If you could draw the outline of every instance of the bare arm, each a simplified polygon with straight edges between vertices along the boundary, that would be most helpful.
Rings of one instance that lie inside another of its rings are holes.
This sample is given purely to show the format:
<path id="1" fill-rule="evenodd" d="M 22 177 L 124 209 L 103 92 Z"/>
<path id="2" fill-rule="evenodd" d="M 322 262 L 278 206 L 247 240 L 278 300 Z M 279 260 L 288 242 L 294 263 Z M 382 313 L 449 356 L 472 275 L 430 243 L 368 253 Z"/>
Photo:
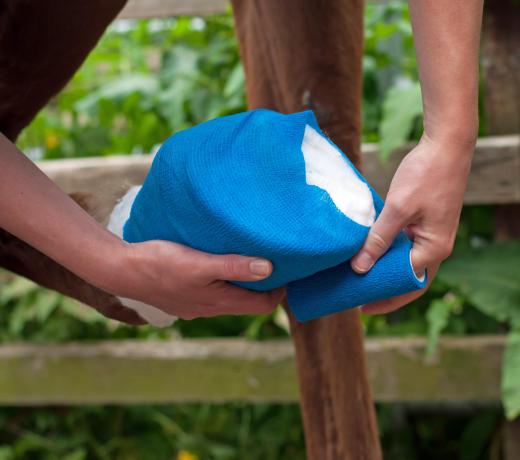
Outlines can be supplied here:
<path id="1" fill-rule="evenodd" d="M 135 244 L 127 244 L 106 230 L 54 184 L 6 138 L 0 133 L 0 227 L 28 243 L 87 281 L 113 294 L 138 300 L 158 307 L 173 315 L 185 318 L 231 314 L 263 313 L 275 308 L 282 292 L 266 293 L 254 293 L 231 285 L 222 280 L 259 280 L 270 274 L 272 267 L 268 261 L 234 255 L 217 256 L 200 252 L 177 244 L 157 241 Z"/>
<path id="2" fill-rule="evenodd" d="M 359 274 L 368 271 L 375 262 L 388 248 L 399 231 L 405 228 L 414 241 L 411 260 L 418 274 L 427 268 L 431 282 L 441 262 L 451 253 L 454 242 L 478 129 L 478 54 L 483 0 L 410 0 L 410 6 L 423 100 L 424 116 L 424 131 L 420 143 L 404 159 L 396 172 L 390 187 L 384 209 L 371 230 L 363 248 L 352 260 L 352 266 Z M 422 294 L 418 292 L 364 306 L 366 313 L 385 313 L 399 308 Z"/>

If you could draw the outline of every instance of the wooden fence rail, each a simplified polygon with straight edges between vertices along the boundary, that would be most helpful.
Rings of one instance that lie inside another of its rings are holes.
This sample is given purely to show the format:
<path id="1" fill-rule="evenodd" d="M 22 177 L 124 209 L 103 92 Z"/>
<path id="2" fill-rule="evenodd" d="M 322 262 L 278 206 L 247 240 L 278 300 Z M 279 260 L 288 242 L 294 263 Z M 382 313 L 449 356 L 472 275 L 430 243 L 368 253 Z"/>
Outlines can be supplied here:
<path id="1" fill-rule="evenodd" d="M 212 14 L 225 12 L 229 5 L 228 0 L 129 0 L 125 7 L 120 13 L 119 18 L 130 19 L 158 18 L 163 17 L 169 17 L 186 15 L 191 16 L 203 16 Z"/>
<path id="2" fill-rule="evenodd" d="M 45 161 L 37 165 L 67 193 L 80 193 L 87 194 L 99 204 L 101 215 L 106 216 L 116 200 L 127 190 L 129 186 L 142 183 L 151 163 L 151 156 L 128 156 L 100 157 Z M 520 135 L 485 137 L 478 141 L 465 198 L 465 204 L 487 204 L 516 203 L 520 202 Z M 380 194 L 385 195 L 395 170 L 403 157 L 409 150 L 410 146 L 395 151 L 384 165 L 379 160 L 378 147 L 372 143 L 363 146 L 364 157 L 363 161 L 365 175 Z"/>
<path id="3" fill-rule="evenodd" d="M 252 401 L 297 402 L 298 394 L 292 344 L 287 340 L 255 342 L 238 339 L 208 339 L 204 340 L 144 341 L 109 341 L 87 344 L 56 344 L 50 345 L 12 344 L 0 346 L 0 404 L 9 405 L 158 403 L 196 401 Z M 374 338 L 366 340 L 370 379 L 376 400 L 384 402 L 497 402 L 500 398 L 500 376 L 505 338 L 501 336 L 479 336 L 477 337 L 443 338 L 435 355 L 429 358 L 425 357 L 425 340 L 421 338 Z"/>
<path id="4" fill-rule="evenodd" d="M 125 7 L 120 13 L 119 18 L 124 19 L 138 19 L 183 16 L 204 16 L 212 14 L 225 12 L 229 6 L 229 0 L 129 0 Z M 371 3 L 384 3 L 386 0 L 366 0 Z"/>

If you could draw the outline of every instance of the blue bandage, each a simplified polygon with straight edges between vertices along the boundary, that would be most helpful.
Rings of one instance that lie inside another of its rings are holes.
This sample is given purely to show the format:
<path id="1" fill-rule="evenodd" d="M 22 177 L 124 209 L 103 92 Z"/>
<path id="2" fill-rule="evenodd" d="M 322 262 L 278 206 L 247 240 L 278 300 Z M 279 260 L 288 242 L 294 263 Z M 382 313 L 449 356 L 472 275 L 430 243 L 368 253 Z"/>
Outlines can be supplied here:
<path id="1" fill-rule="evenodd" d="M 396 240 L 391 248 L 366 275 L 353 273 L 348 261 L 362 246 L 374 217 L 380 213 L 383 202 L 342 152 L 323 135 L 312 111 L 286 115 L 267 110 L 255 110 L 210 121 L 176 134 L 167 140 L 156 155 L 149 173 L 133 204 L 129 218 L 124 227 L 124 239 L 131 242 L 159 239 L 177 242 L 202 251 L 218 254 L 234 253 L 265 258 L 273 262 L 273 274 L 263 281 L 234 283 L 253 290 L 264 291 L 288 284 L 288 301 L 297 319 L 304 321 L 380 299 L 396 296 L 425 286 L 426 281 L 416 278 L 410 263 L 411 243 L 403 233 Z M 325 189 L 329 171 L 318 163 L 310 164 L 311 158 L 320 149 L 325 149 L 337 166 L 329 173 L 344 181 L 344 189 Z"/>

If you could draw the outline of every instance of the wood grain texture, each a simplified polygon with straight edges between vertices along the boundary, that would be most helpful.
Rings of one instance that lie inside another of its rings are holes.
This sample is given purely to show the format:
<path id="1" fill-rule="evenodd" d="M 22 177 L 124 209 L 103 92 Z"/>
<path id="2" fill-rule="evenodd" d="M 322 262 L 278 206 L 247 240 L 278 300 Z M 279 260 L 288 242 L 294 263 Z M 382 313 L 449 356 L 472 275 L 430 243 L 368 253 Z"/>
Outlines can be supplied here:
<path id="1" fill-rule="evenodd" d="M 206 15 L 225 12 L 229 7 L 229 0 L 129 0 L 126 6 L 121 12 L 118 18 L 123 19 L 136 19 L 151 18 L 170 17 L 187 15 L 194 16 L 204 16 Z M 384 3 L 388 0 L 367 0 L 371 3 Z"/>
<path id="2" fill-rule="evenodd" d="M 486 114 L 486 126 L 489 134 L 518 134 L 520 130 L 520 4 L 515 0 L 489 0 L 484 3 L 482 62 L 485 89 L 484 96 L 484 106 Z"/>
<path id="3" fill-rule="evenodd" d="M 57 344 L 17 344 L 0 346 L 0 403 L 9 405 L 165 403 L 191 401 L 202 402 L 247 401 L 294 402 L 298 400 L 298 389 L 293 346 L 289 340 L 254 342 L 241 339 L 210 339 L 204 340 L 148 341 L 108 341 L 95 343 Z M 497 336 L 442 338 L 435 356 L 425 358 L 425 338 L 373 338 L 365 341 L 369 375 L 375 398 L 380 402 L 479 403 L 499 401 L 502 354 L 506 337 Z M 341 369 L 339 382 L 345 384 L 349 378 L 348 370 Z"/>
<path id="4" fill-rule="evenodd" d="M 114 156 L 45 161 L 38 163 L 39 167 L 67 193 L 80 193 L 92 200 L 91 210 L 101 222 L 105 220 L 117 199 L 132 185 L 137 185 L 143 182 L 152 161 L 152 156 Z M 520 136 L 511 135 L 483 138 L 478 140 L 465 199 L 465 204 L 491 204 L 520 202 Z M 364 144 L 362 148 L 362 156 L 363 170 L 366 177 L 384 197 L 395 170 L 403 157 L 412 146 L 407 146 L 394 151 L 387 163 L 380 163 L 377 144 Z"/>
<path id="5" fill-rule="evenodd" d="M 130 0 L 117 18 L 133 19 L 154 18 L 180 16 L 184 15 L 195 16 L 202 16 L 212 14 L 225 12 L 229 5 L 228 0 Z"/>
<path id="6" fill-rule="evenodd" d="M 520 418 L 513 421 L 505 423 L 503 435 L 504 436 L 503 445 L 503 460 L 518 460 L 520 457 Z"/>
<path id="7" fill-rule="evenodd" d="M 484 6 L 482 64 L 485 90 L 484 95 L 484 106 L 487 131 L 491 134 L 518 134 L 520 130 L 520 4 L 515 0 L 485 0 Z M 497 206 L 495 219 L 496 229 L 496 239 L 501 240 L 516 239 L 520 238 L 520 203 Z M 520 459 L 520 418 L 513 421 L 506 421 L 504 425 L 504 460 Z M 513 166 L 516 172 L 520 172 L 520 162 Z"/>

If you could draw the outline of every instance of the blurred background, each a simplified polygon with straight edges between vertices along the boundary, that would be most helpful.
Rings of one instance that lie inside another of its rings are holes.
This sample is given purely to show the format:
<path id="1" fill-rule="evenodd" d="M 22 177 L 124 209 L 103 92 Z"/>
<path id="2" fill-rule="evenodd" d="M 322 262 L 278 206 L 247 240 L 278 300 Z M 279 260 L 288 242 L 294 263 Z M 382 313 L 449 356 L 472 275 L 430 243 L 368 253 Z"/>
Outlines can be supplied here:
<path id="1" fill-rule="evenodd" d="M 244 79 L 230 12 L 211 16 L 140 20 L 119 19 L 111 27 L 65 90 L 52 100 L 21 135 L 18 146 L 34 160 L 95 156 L 148 154 L 174 132 L 215 117 L 245 110 Z M 169 405 L 57 407 L 0 407 L 0 460 L 35 459 L 49 460 L 118 459 L 161 460 L 244 459 L 305 459 L 303 432 L 297 404 L 194 403 Z M 390 315 L 362 318 L 367 336 L 423 336 L 427 338 L 427 355 L 434 356 L 440 334 L 461 335 L 507 334 L 516 337 L 520 314 L 520 241 L 496 241 L 495 206 L 464 206 L 454 254 L 441 270 L 428 293 L 408 307 Z M 166 331 L 148 327 L 135 328 L 110 321 L 77 302 L 5 272 L 0 272 L 0 342 L 4 344 L 21 341 L 39 343 L 114 339 L 164 340 L 174 337 L 242 337 L 253 340 L 288 337 L 287 323 L 282 310 L 270 316 L 217 318 L 177 322 Z M 421 133 L 421 101 L 408 10 L 405 4 L 368 4 L 365 15 L 365 33 L 363 109 L 363 143 L 377 143 L 383 163 L 395 147 L 418 139 Z M 498 402 L 467 406 L 412 405 L 404 403 L 378 404 L 377 410 L 381 439 L 386 459 L 499 459 L 504 407 Z M 518 388 L 504 393 L 503 403 L 511 419 L 520 413 L 520 365 L 510 352 L 502 364 L 508 381 L 518 381 Z M 480 136 L 489 135 L 486 119 L 481 109 Z"/>

